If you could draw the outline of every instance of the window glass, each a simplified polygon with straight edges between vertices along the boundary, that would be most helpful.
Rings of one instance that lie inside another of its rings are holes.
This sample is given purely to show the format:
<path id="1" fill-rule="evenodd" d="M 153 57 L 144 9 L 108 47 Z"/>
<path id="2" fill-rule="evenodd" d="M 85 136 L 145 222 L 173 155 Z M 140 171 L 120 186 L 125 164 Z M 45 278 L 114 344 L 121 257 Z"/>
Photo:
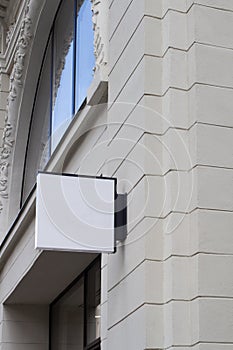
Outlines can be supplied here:
<path id="1" fill-rule="evenodd" d="M 83 278 L 53 306 L 52 311 L 52 316 L 51 320 L 52 324 L 51 333 L 51 350 L 83 350 L 83 343 L 84 321 L 84 280 Z"/>
<path id="2" fill-rule="evenodd" d="M 73 112 L 73 69 L 74 47 L 74 1 L 70 0 L 62 3 L 59 13 L 56 19 L 54 30 L 53 47 L 53 103 L 52 126 L 51 151 L 54 150 L 72 118 Z"/>
<path id="3" fill-rule="evenodd" d="M 49 341 L 51 350 L 100 350 L 100 338 L 101 316 L 100 304 L 101 282 L 100 255 L 95 262 L 91 264 L 91 267 L 84 272 L 77 280 L 78 281 L 74 283 L 64 291 L 60 297 L 51 304 L 50 309 L 50 337 Z"/>
<path id="4" fill-rule="evenodd" d="M 101 288 L 100 283 L 100 268 L 99 264 L 95 264 L 88 272 L 87 281 L 87 291 L 86 314 L 86 344 L 88 345 L 92 343 L 100 337 L 100 323 L 101 319 L 100 298 L 100 292 Z"/>
<path id="5" fill-rule="evenodd" d="M 93 78 L 93 69 L 95 65 L 95 61 L 93 44 L 94 40 L 94 35 L 92 19 L 91 2 L 90 0 L 85 0 L 82 5 L 78 11 L 76 27 L 77 27 L 76 56 L 76 111 L 78 110 L 84 101 L 87 95 L 87 90 L 90 85 Z"/>
<path id="6" fill-rule="evenodd" d="M 51 94 L 51 81 L 49 78 L 51 74 L 51 59 L 52 55 L 51 46 L 51 38 L 50 38 L 41 72 L 34 105 L 29 134 L 29 138 L 27 148 L 24 178 L 23 199 L 26 197 L 32 188 L 35 182 L 36 175 L 38 170 L 43 170 L 50 156 L 50 130 Z"/>
<path id="7" fill-rule="evenodd" d="M 46 49 L 45 58 L 41 72 L 38 86 L 33 108 L 24 168 L 23 193 L 21 199 L 21 204 L 25 201 L 32 188 L 35 183 L 38 170 L 44 170 L 49 159 L 62 137 L 74 115 L 81 106 L 86 98 L 87 92 L 93 77 L 93 68 L 95 64 L 93 43 L 94 39 L 94 34 L 92 21 L 91 0 L 86 0 L 82 1 L 76 0 L 63 0 L 61 3 L 51 30 L 49 42 Z"/>

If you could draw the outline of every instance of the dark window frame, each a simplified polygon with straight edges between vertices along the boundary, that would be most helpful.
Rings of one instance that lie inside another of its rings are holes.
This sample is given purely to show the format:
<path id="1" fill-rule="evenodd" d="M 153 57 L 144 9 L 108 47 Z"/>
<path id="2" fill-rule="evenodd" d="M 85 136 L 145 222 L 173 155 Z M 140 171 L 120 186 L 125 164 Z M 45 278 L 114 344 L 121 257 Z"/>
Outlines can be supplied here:
<path id="1" fill-rule="evenodd" d="M 87 311 L 87 288 L 88 288 L 87 284 L 88 274 L 91 269 L 96 265 L 99 264 L 100 272 L 100 280 L 101 278 L 101 255 L 99 254 L 81 273 L 55 298 L 49 306 L 49 350 L 52 350 L 52 310 L 53 306 L 63 298 L 82 278 L 84 281 L 84 323 L 83 342 L 84 346 L 83 350 L 100 350 L 101 348 L 101 338 L 98 338 L 89 344 L 87 344 L 87 315 L 86 317 Z"/>

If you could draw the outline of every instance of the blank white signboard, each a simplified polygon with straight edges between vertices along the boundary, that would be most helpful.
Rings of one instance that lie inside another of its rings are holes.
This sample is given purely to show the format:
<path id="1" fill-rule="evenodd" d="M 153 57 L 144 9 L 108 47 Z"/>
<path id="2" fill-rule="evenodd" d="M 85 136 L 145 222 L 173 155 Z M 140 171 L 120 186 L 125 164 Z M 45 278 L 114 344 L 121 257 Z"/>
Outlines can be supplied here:
<path id="1" fill-rule="evenodd" d="M 35 247 L 46 250 L 62 250 L 86 252 L 114 252 L 115 241 L 114 234 L 114 208 L 116 185 L 116 179 L 75 176 L 71 176 L 43 173 L 39 173 L 37 177 L 36 212 L 36 220 Z"/>

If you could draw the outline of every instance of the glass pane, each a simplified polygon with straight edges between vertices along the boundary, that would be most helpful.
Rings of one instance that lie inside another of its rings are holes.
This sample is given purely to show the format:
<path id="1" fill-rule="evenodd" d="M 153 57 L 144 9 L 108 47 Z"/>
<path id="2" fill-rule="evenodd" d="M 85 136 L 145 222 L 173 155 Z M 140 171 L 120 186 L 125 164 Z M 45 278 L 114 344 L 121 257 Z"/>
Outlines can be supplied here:
<path id="1" fill-rule="evenodd" d="M 42 69 L 38 87 L 32 117 L 31 127 L 29 136 L 28 147 L 26 158 L 23 192 L 23 201 L 25 200 L 36 181 L 36 177 L 38 170 L 43 170 L 50 156 L 50 130 L 51 94 L 51 82 L 50 78 L 51 72 L 51 59 L 52 55 L 51 50 L 51 38 L 50 40 L 47 49 L 44 62 Z"/>
<path id="2" fill-rule="evenodd" d="M 76 111 L 79 109 L 86 97 L 88 88 L 90 85 L 93 78 L 93 69 L 95 64 L 94 49 L 93 42 L 94 44 L 94 36 L 92 19 L 91 2 L 90 0 L 85 0 L 82 5 L 78 10 L 77 23 L 77 34 L 76 57 Z"/>
<path id="3" fill-rule="evenodd" d="M 86 345 L 91 343 L 100 337 L 101 316 L 100 301 L 101 303 L 100 296 L 101 289 L 100 276 L 100 262 L 99 262 L 93 266 L 88 273 L 87 280 L 87 299 L 86 308 L 87 306 L 86 313 Z"/>
<path id="4" fill-rule="evenodd" d="M 53 74 L 53 103 L 52 126 L 52 132 L 51 145 L 52 151 L 54 150 L 61 138 L 69 123 L 72 118 L 73 112 L 73 61 L 74 39 L 74 1 L 70 0 L 68 1 L 64 1 L 61 6 L 55 23 L 54 32 L 54 51 Z"/>
<path id="5" fill-rule="evenodd" d="M 53 306 L 51 310 L 52 314 L 51 315 L 51 350 L 83 350 L 83 342 L 84 320 L 84 282 L 82 278 L 72 289 L 68 292 Z"/>

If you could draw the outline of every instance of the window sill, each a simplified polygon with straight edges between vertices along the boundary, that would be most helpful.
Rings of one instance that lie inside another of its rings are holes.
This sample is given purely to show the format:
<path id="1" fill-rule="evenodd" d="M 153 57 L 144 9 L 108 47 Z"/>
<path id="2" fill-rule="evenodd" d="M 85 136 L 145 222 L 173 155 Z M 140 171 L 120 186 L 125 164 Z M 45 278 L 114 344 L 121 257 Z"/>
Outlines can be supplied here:
<path id="1" fill-rule="evenodd" d="M 102 103 L 107 103 L 108 93 L 108 78 L 106 73 L 106 69 L 99 69 L 99 71 L 95 73 L 94 79 L 93 80 L 88 90 L 87 95 L 87 103 L 89 106 L 93 106 Z"/>

